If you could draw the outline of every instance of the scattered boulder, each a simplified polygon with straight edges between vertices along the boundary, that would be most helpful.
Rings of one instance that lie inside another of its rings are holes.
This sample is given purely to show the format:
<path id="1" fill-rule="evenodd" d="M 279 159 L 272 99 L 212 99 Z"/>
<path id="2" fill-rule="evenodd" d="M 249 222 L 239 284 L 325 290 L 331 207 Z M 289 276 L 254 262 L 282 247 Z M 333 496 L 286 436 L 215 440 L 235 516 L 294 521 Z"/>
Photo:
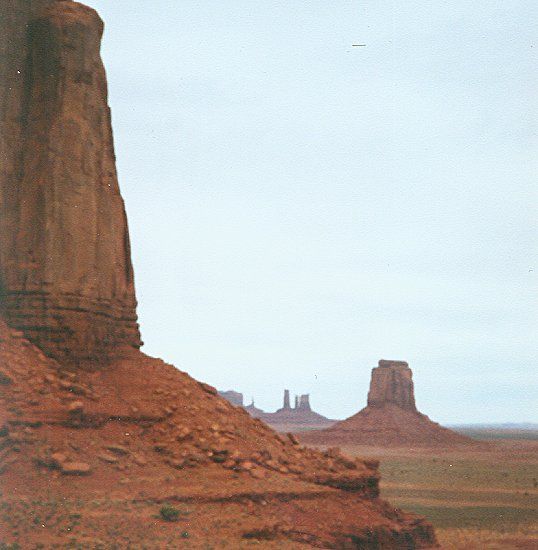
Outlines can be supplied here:
<path id="1" fill-rule="evenodd" d="M 212 395 L 217 395 L 218 393 L 215 387 L 203 382 L 199 382 L 200 387 L 206 392 Z"/>
<path id="2" fill-rule="evenodd" d="M 288 432 L 287 435 L 288 439 L 290 440 L 293 445 L 299 445 L 299 441 L 298 440 L 295 436 L 294 434 Z"/>
<path id="3" fill-rule="evenodd" d="M 140 466 L 144 466 L 148 463 L 146 458 L 142 455 L 139 453 L 134 453 L 132 456 L 133 460 L 136 464 Z"/>
<path id="4" fill-rule="evenodd" d="M 100 460 L 104 462 L 113 464 L 118 463 L 119 460 L 118 457 L 113 455 L 109 453 L 104 452 L 97 455 L 97 456 Z"/>
<path id="5" fill-rule="evenodd" d="M 122 445 L 113 444 L 115 445 L 110 445 L 106 446 L 106 449 L 114 454 L 121 456 L 124 455 L 128 455 L 131 451 L 126 447 Z"/>
<path id="6" fill-rule="evenodd" d="M 84 403 L 81 401 L 74 401 L 69 404 L 68 408 L 68 412 L 71 414 L 79 414 L 83 412 L 84 407 Z"/>
<path id="7" fill-rule="evenodd" d="M 89 464 L 82 462 L 66 462 L 61 464 L 61 473 L 65 475 L 77 475 L 81 476 L 83 475 L 87 475 L 91 473 L 91 468 Z"/>
<path id="8" fill-rule="evenodd" d="M 67 462 L 68 458 L 64 453 L 58 452 L 56 452 L 51 455 L 50 459 L 52 464 L 57 468 L 61 468 L 63 464 Z"/>

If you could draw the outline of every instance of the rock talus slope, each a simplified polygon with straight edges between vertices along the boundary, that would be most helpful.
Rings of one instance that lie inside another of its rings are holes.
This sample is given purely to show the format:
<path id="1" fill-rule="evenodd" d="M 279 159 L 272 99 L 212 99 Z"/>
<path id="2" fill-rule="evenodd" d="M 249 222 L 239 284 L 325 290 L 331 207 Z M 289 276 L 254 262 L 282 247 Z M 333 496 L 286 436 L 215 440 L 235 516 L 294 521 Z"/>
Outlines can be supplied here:
<path id="1" fill-rule="evenodd" d="M 354 415 L 326 429 L 313 431 L 300 435 L 301 441 L 316 444 L 353 444 L 377 446 L 423 446 L 427 447 L 463 445 L 479 445 L 475 441 L 441 426 L 417 410 L 415 402 L 414 389 L 411 370 L 406 362 L 380 360 L 378 366 L 372 370 L 367 406 Z"/>
<path id="2" fill-rule="evenodd" d="M 15 331 L 0 321 L 0 419 L 0 478 L 2 491 L 0 541 L 28 545 L 40 544 L 90 548 L 99 547 L 178 548 L 186 536 L 190 548 L 251 546 L 253 538 L 261 548 L 424 548 L 436 545 L 432 528 L 426 521 L 396 509 L 379 499 L 377 463 L 349 459 L 335 450 L 323 452 L 300 446 L 294 438 L 277 434 L 260 421 L 216 395 L 215 389 L 194 379 L 157 359 L 151 358 L 134 349 L 125 349 L 122 359 L 102 370 L 67 370 Z M 163 504 L 172 506 L 182 514 L 178 522 L 165 522 L 158 514 Z"/>
<path id="3" fill-rule="evenodd" d="M 334 449 L 324 453 L 301 447 L 293 436 L 283 437 L 218 396 L 215 389 L 140 351 L 126 217 L 116 178 L 105 77 L 99 54 L 102 23 L 94 10 L 71 1 L 12 0 L 2 6 L 2 86 L 2 154 L 0 262 L 1 307 L 0 332 L 0 542 L 30 547 L 137 548 L 192 548 L 249 546 L 253 539 L 265 548 L 422 548 L 435 545 L 435 536 L 428 522 L 397 510 L 379 499 L 377 464 L 347 458 Z"/>

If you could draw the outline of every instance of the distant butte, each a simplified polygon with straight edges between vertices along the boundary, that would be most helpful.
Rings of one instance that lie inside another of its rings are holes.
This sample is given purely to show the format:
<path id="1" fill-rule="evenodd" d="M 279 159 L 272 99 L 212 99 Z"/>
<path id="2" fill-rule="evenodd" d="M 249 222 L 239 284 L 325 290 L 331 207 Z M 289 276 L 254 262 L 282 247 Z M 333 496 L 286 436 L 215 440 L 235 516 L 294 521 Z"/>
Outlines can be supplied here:
<path id="1" fill-rule="evenodd" d="M 336 423 L 326 429 L 310 431 L 299 435 L 301 440 L 306 443 L 334 445 L 354 444 L 372 446 L 399 446 L 449 447 L 459 445 L 480 445 L 476 441 L 443 427 L 432 421 L 425 415 L 419 412 L 416 407 L 412 374 L 407 362 L 403 361 L 380 360 L 377 367 L 372 369 L 370 388 L 368 395 L 367 406 L 351 417 Z"/>
<path id="2" fill-rule="evenodd" d="M 250 405 L 245 406 L 243 395 L 233 390 L 220 392 L 219 394 L 235 405 L 243 407 L 252 417 L 260 419 L 278 431 L 286 432 L 305 429 L 326 427 L 334 424 L 337 420 L 332 420 L 312 410 L 310 403 L 310 394 L 296 395 L 293 408 L 291 405 L 290 398 L 290 393 L 288 389 L 284 390 L 283 406 L 273 413 L 267 412 L 255 406 L 253 399 Z"/>

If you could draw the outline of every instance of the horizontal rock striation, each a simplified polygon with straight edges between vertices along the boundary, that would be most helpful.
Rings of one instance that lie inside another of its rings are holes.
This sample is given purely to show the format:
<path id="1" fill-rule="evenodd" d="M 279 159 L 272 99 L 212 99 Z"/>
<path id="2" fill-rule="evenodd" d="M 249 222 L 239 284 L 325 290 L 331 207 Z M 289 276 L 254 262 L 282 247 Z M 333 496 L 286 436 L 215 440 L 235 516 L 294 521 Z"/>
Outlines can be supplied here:
<path id="1" fill-rule="evenodd" d="M 0 184 L 0 312 L 11 325 L 22 330 L 27 337 L 53 358 L 76 365 L 107 363 L 122 345 L 139 347 L 141 343 L 137 322 L 134 283 L 127 224 L 123 201 L 118 187 L 105 73 L 99 54 L 103 24 L 94 9 L 69 1 L 18 2 L 5 24 L 17 29 L 15 48 L 3 43 L 2 75 L 6 75 L 2 89 L 2 118 L 4 138 L 1 153 L 4 164 Z"/>
<path id="2" fill-rule="evenodd" d="M 92 364 L 99 365 L 107 364 L 112 358 L 119 355 L 120 346 L 126 344 L 137 347 L 141 344 L 134 307 L 116 303 L 112 300 L 92 299 L 78 294 L 13 291 L 2 294 L 2 310 L 10 325 L 23 331 L 26 336 L 50 356 L 67 364 L 86 367 Z"/>

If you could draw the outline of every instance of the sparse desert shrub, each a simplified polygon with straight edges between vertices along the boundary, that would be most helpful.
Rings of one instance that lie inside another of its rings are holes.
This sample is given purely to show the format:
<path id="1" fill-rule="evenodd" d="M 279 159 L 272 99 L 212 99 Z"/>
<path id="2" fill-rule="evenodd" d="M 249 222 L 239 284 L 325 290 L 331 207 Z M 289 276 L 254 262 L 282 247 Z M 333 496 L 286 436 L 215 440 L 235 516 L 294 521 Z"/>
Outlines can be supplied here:
<path id="1" fill-rule="evenodd" d="M 264 540 L 275 540 L 278 535 L 277 531 L 275 527 L 263 527 L 265 528 L 256 529 L 243 533 L 243 538 L 247 539 Z"/>
<path id="2" fill-rule="evenodd" d="M 173 522 L 177 521 L 180 515 L 180 511 L 176 508 L 170 505 L 163 505 L 160 510 L 160 517 L 166 521 Z"/>

